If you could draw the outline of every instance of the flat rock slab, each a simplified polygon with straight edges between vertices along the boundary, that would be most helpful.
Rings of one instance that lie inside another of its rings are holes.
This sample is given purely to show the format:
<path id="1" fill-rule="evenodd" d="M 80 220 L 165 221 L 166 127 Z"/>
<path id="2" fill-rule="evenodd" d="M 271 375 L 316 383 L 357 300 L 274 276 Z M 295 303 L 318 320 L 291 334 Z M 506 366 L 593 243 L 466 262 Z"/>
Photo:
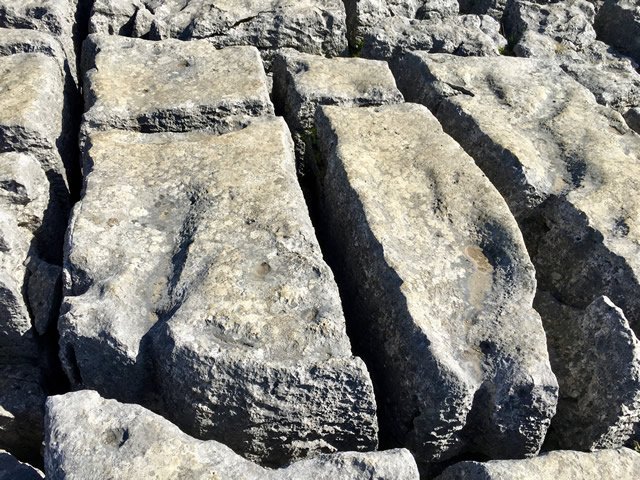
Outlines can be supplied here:
<path id="1" fill-rule="evenodd" d="M 446 131 L 462 144 L 505 198 L 522 229 L 538 275 L 539 286 L 566 305 L 584 309 L 597 297 L 606 295 L 623 310 L 637 336 L 640 331 L 640 225 L 636 220 L 640 212 L 640 198 L 636 193 L 640 187 L 640 137 L 628 128 L 619 114 L 598 104 L 589 92 L 549 62 L 505 57 L 480 59 L 415 53 L 393 67 L 400 89 L 409 100 L 426 104 L 437 116 Z"/>
<path id="2" fill-rule="evenodd" d="M 415 462 L 408 451 L 400 449 L 383 452 L 356 453 L 352 452 L 320 456 L 314 459 L 298 462 L 279 470 L 268 470 L 242 458 L 226 446 L 215 441 L 200 441 L 188 436 L 165 419 L 137 405 L 121 404 L 114 400 L 105 400 L 92 390 L 51 397 L 47 403 L 47 435 L 45 451 L 45 467 L 48 480 L 84 480 L 88 478 L 109 478 L 115 480 L 127 480 L 133 478 L 154 478 L 160 480 L 181 478 L 209 480 L 213 479 L 236 480 L 296 480 L 312 478 L 322 480 L 363 480 L 376 479 L 419 480 Z"/>
<path id="3" fill-rule="evenodd" d="M 37 480 L 44 479 L 44 474 L 32 466 L 21 462 L 4 450 L 0 450 L 0 480 Z"/>
<path id="4" fill-rule="evenodd" d="M 318 116 L 318 141 L 327 166 L 323 181 L 323 214 L 331 231 L 345 297 L 356 319 L 353 338 L 361 338 L 374 379 L 379 382 L 382 421 L 398 442 L 411 450 L 421 462 L 438 462 L 467 451 L 498 457 L 537 454 L 556 407 L 557 384 L 549 364 L 542 324 L 532 305 L 535 289 L 534 272 L 516 223 L 502 198 L 461 147 L 445 134 L 432 114 L 423 106 L 406 104 L 362 108 L 323 107 Z"/>
<path id="5" fill-rule="evenodd" d="M 277 463 L 318 451 L 375 448 L 377 429 L 372 387 L 362 360 L 352 357 L 337 289 L 329 268 L 324 263 L 296 177 L 292 142 L 283 119 L 267 118 L 238 131 L 220 136 L 202 132 L 151 134 L 118 131 L 92 132 L 85 155 L 86 191 L 73 214 L 66 251 L 66 297 L 60 322 L 61 352 L 66 370 L 75 384 L 94 388 L 111 397 L 138 402 L 149 390 L 152 361 L 166 415 L 187 431 L 200 437 L 222 439 L 237 451 L 264 462 Z"/>
<path id="6" fill-rule="evenodd" d="M 598 34 L 604 41 L 627 52 L 640 63 L 640 5 L 634 0 L 605 0 L 598 12 L 595 22 L 595 27 Z"/>
<path id="7" fill-rule="evenodd" d="M 255 47 L 232 47 L 217 49 L 205 41 L 191 41 L 167 40 L 158 42 L 106 35 L 91 35 L 84 44 L 83 68 L 86 72 L 84 89 L 86 114 L 83 128 L 115 128 L 137 130 L 146 132 L 169 131 L 185 131 L 204 128 L 216 131 L 226 131 L 248 123 L 250 116 L 273 115 L 273 107 L 270 101 L 266 77 L 258 51 Z"/>
<path id="8" fill-rule="evenodd" d="M 309 157 L 305 162 L 305 151 L 313 149 L 315 116 L 319 105 L 368 106 L 403 102 L 403 98 L 396 86 L 394 78 L 386 62 L 353 58 L 330 58 L 300 53 L 294 50 L 288 49 L 279 52 L 275 58 L 273 66 L 274 88 L 274 101 L 282 112 L 288 124 L 293 131 L 299 170 L 303 175 L 314 170 L 315 166 Z"/>
<path id="9" fill-rule="evenodd" d="M 534 302 L 535 308 L 541 313 L 547 334 L 552 368 L 558 379 L 560 391 L 557 413 L 552 421 L 547 440 L 547 446 L 554 449 L 577 449 L 585 451 L 606 448 L 614 448 L 627 444 L 632 445 L 634 440 L 640 440 L 640 351 L 640 343 L 631 329 L 622 311 L 606 297 L 599 297 L 585 310 L 572 309 L 558 302 L 548 293 L 539 291 Z"/>
<path id="10" fill-rule="evenodd" d="M 185 40 L 205 38 L 217 47 L 237 45 L 252 45 L 266 51 L 287 47 L 310 53 L 334 56 L 345 52 L 347 46 L 345 13 L 342 0 L 245 0 L 241 2 L 234 0 L 96 0 L 90 22 L 90 32 L 159 39 L 174 38 Z"/>
<path id="11" fill-rule="evenodd" d="M 447 469 L 437 480 L 528 480 L 534 478 L 548 480 L 580 480 L 605 479 L 636 480 L 640 474 L 640 454 L 627 448 L 622 448 L 615 450 L 606 450 L 590 453 L 570 451 L 554 451 L 535 458 L 522 460 L 492 461 L 486 463 L 474 462 L 462 462 Z"/>

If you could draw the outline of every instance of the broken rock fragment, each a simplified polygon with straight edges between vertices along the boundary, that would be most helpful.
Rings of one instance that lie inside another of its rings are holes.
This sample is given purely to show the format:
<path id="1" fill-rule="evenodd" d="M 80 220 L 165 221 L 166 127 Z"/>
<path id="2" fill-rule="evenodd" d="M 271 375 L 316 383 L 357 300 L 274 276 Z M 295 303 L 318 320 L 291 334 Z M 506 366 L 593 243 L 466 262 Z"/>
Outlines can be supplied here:
<path id="1" fill-rule="evenodd" d="M 239 456 L 226 446 L 215 441 L 200 441 L 188 436 L 165 419 L 137 405 L 124 404 L 102 398 L 94 391 L 82 391 L 49 398 L 47 403 L 47 434 L 45 454 L 45 466 L 48 479 L 83 480 L 89 478 L 110 478 L 114 480 L 141 478 L 171 479 L 175 478 L 241 480 L 298 480 L 311 478 L 321 480 L 418 480 L 417 467 L 409 452 L 401 449 L 382 452 L 357 453 L 351 452 L 320 456 L 313 459 L 298 462 L 279 470 L 272 470 L 261 467 Z"/>
<path id="2" fill-rule="evenodd" d="M 598 34 L 604 41 L 628 53 L 640 63 L 640 7 L 636 0 L 604 0 L 603 4 L 599 10 L 595 22 L 595 27 Z"/>
<path id="3" fill-rule="evenodd" d="M 27 464 L 21 462 L 4 450 L 0 450 L 0 480 L 39 480 L 44 479 L 44 475 L 37 469 Z"/>
<path id="4" fill-rule="evenodd" d="M 64 367 L 75 385 L 97 389 L 105 395 L 128 401 L 160 401 L 164 414 L 186 431 L 198 437 L 219 439 L 247 457 L 276 465 L 315 452 L 371 449 L 377 445 L 377 428 L 371 383 L 363 361 L 352 356 L 336 285 L 321 255 L 295 174 L 293 146 L 284 121 L 273 117 L 255 121 L 245 128 L 221 136 L 203 132 L 146 134 L 119 131 L 91 132 L 85 154 L 86 190 L 80 203 L 75 208 L 66 246 L 66 296 L 59 325 Z M 158 399 L 145 398 L 149 392 L 156 392 Z"/>
<path id="5" fill-rule="evenodd" d="M 273 114 L 265 75 L 258 51 L 253 47 L 232 47 L 217 49 L 206 41 L 191 41 L 167 40 L 159 42 L 105 35 L 91 35 L 84 44 L 83 67 L 86 73 L 84 128 L 114 128 L 140 130 L 146 132 L 169 131 L 185 131 L 202 128 L 220 132 L 246 125 L 250 117 Z"/>
<path id="6" fill-rule="evenodd" d="M 462 462 L 447 469 L 435 480 L 528 480 L 534 478 L 545 479 L 568 480 L 614 479 L 624 480 L 636 480 L 640 472 L 640 454 L 630 449 L 622 448 L 614 450 L 604 450 L 591 453 L 587 453 L 572 451 L 553 451 L 534 458 L 519 460 L 490 461 L 485 463 L 475 462 Z"/>
<path id="7" fill-rule="evenodd" d="M 459 145 L 443 133 L 436 119 L 422 106 L 405 104 L 361 108 L 323 107 L 317 118 L 318 140 L 327 168 L 323 176 L 322 209 L 333 240 L 328 250 L 334 253 L 344 298 L 355 321 L 351 328 L 366 356 L 379 392 L 382 423 L 397 444 L 407 446 L 422 463 L 440 462 L 465 452 L 497 457 L 515 457 L 537 454 L 556 406 L 557 384 L 550 367 L 541 320 L 532 307 L 535 286 L 534 272 L 517 225 L 501 197 Z"/>

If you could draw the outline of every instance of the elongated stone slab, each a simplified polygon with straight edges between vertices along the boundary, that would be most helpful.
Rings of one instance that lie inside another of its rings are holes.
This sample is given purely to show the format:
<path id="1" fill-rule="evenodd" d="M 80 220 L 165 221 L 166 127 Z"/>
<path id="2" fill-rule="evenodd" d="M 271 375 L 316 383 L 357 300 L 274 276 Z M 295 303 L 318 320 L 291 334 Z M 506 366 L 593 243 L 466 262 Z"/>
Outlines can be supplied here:
<path id="1" fill-rule="evenodd" d="M 206 41 L 191 41 L 167 40 L 159 42 L 106 35 L 91 35 L 84 44 L 83 68 L 86 72 L 84 128 L 116 128 L 138 130 L 146 132 L 169 131 L 185 131 L 204 128 L 216 131 L 224 131 L 246 125 L 252 116 L 273 115 L 273 107 L 270 101 L 266 77 L 258 51 L 255 47 L 230 47 L 218 50 Z"/>
<path id="2" fill-rule="evenodd" d="M 563 449 L 573 448 L 586 451 L 605 448 L 615 448 L 625 444 L 633 446 L 633 440 L 640 440 L 640 343 L 631 329 L 623 312 L 606 297 L 598 297 L 586 310 L 574 309 L 558 302 L 546 292 L 539 291 L 533 306 L 541 313 L 548 338 L 551 364 L 560 384 L 560 394 L 557 413 L 552 421 L 547 440 L 548 447 Z"/>
<path id="3" fill-rule="evenodd" d="M 628 128 L 618 113 L 598 105 L 590 93 L 549 62 L 504 57 L 480 59 L 413 53 L 395 67 L 394 72 L 401 90 L 407 99 L 428 105 L 442 123 L 445 130 L 463 145 L 506 199 L 522 229 L 536 268 L 540 287 L 568 306 L 584 309 L 597 297 L 606 295 L 623 310 L 637 336 L 640 331 L 640 233 L 637 222 L 640 200 L 636 194 L 640 186 L 640 137 Z"/>
<path id="4" fill-rule="evenodd" d="M 352 357 L 336 285 L 321 255 L 296 178 L 291 138 L 283 119 L 269 118 L 257 121 L 242 130 L 219 136 L 204 132 L 149 134 L 116 131 L 92 132 L 85 155 L 86 192 L 73 214 L 66 251 L 66 296 L 59 325 L 63 363 L 74 385 L 95 388 L 105 395 L 129 401 L 151 401 L 144 398 L 154 382 L 166 416 L 197 437 L 219 439 L 248 457 L 276 465 L 314 452 L 375 448 L 377 429 L 372 386 L 362 360 Z"/>
<path id="5" fill-rule="evenodd" d="M 299 173 L 303 176 L 312 174 L 316 167 L 312 153 L 316 139 L 314 133 L 315 114 L 318 105 L 368 106 L 402 102 L 403 98 L 396 86 L 394 78 L 386 62 L 353 58 L 328 58 L 300 53 L 294 50 L 289 49 L 280 51 L 274 60 L 273 68 L 274 82 L 274 101 L 282 112 L 293 133 Z"/>
<path id="6" fill-rule="evenodd" d="M 485 463 L 475 462 L 462 462 L 447 469 L 437 480 L 529 480 L 533 478 L 544 479 L 571 480 L 589 480 L 599 478 L 606 478 L 624 480 L 635 480 L 640 472 L 640 454 L 630 449 L 621 448 L 614 450 L 606 450 L 590 453 L 571 451 L 553 451 L 532 459 L 518 460 L 490 461 Z"/>
<path id="7" fill-rule="evenodd" d="M 318 140 L 326 162 L 322 200 L 328 229 L 332 232 L 333 248 L 345 298 L 355 321 L 352 338 L 360 338 L 380 393 L 382 422 L 398 444 L 407 446 L 421 462 L 439 462 L 459 454 L 472 452 L 499 458 L 537 454 L 556 406 L 557 384 L 549 363 L 541 320 L 532 307 L 535 285 L 534 273 L 519 230 L 504 201 L 460 146 L 443 133 L 436 119 L 421 105 L 404 104 L 354 109 L 326 106 L 318 116 Z"/>
<path id="8" fill-rule="evenodd" d="M 92 390 L 51 397 L 47 403 L 47 436 L 45 454 L 45 466 L 48 479 L 83 480 L 89 478 L 109 478 L 115 480 L 142 478 L 171 479 L 175 478 L 241 480 L 253 479 L 276 480 L 298 480 L 308 478 L 339 480 L 365 480 L 374 479 L 419 480 L 415 462 L 408 451 L 400 449 L 383 452 L 358 453 L 354 452 L 325 455 L 312 459 L 298 462 L 279 470 L 266 469 L 242 458 L 225 445 L 214 441 L 203 442 L 190 437 L 163 418 L 137 405 L 121 404 L 114 400 L 105 400 Z"/>
<path id="9" fill-rule="evenodd" d="M 95 0 L 89 28 L 92 33 L 101 33 L 157 39 L 176 38 L 183 40 L 201 39 L 205 38 L 217 47 L 237 45 L 252 45 L 266 52 L 287 47 L 310 53 L 334 56 L 346 51 L 346 25 L 344 7 L 341 0 L 255 0 L 239 3 L 233 0 Z"/>

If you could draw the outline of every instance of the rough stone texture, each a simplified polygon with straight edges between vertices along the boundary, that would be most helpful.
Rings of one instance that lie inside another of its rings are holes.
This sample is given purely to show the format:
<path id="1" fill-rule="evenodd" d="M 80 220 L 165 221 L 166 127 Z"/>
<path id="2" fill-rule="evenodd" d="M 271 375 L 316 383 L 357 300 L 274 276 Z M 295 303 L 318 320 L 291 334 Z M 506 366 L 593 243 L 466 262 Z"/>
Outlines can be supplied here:
<path id="1" fill-rule="evenodd" d="M 70 99 L 65 70 L 61 59 L 37 51 L 41 42 L 36 40 L 33 53 L 17 53 L 0 57 L 0 151 L 28 151 L 40 160 L 52 186 L 54 195 L 60 204 L 58 208 L 65 210 L 69 184 L 73 187 L 79 183 L 77 160 L 74 154 L 74 133 Z M 15 44 L 15 33 L 4 29 L 0 33 L 0 44 L 8 47 L 3 49 L 8 54 L 14 48 L 19 52 L 26 47 L 11 47 Z M 29 33 L 23 39 L 28 42 Z"/>
<path id="2" fill-rule="evenodd" d="M 169 479 L 180 478 L 209 480 L 213 479 L 236 480 L 300 480 L 304 479 L 333 480 L 418 480 L 417 467 L 409 452 L 401 449 L 384 452 L 356 453 L 351 452 L 323 456 L 300 462 L 279 470 L 265 469 L 242 458 L 225 445 L 214 441 L 205 442 L 191 438 L 163 418 L 139 406 L 122 404 L 115 401 L 102 399 L 96 392 L 82 391 L 49 398 L 47 404 L 47 433 L 45 459 L 47 478 L 51 480 L 83 480 L 91 478 L 108 478 L 115 480 L 137 478 Z"/>
<path id="3" fill-rule="evenodd" d="M 551 364 L 560 384 L 560 395 L 557 412 L 552 421 L 547 440 L 549 446 L 560 449 L 593 450 L 603 448 L 614 448 L 640 439 L 637 434 L 640 429 L 640 343 L 631 329 L 622 311 L 606 297 L 599 297 L 584 311 L 562 305 L 546 292 L 538 291 L 534 306 L 541 313 L 548 338 Z"/>
<path id="4" fill-rule="evenodd" d="M 468 151 L 505 198 L 521 227 L 536 269 L 540 287 L 568 306 L 585 309 L 597 296 L 606 295 L 623 310 L 636 334 L 640 331 L 640 286 L 638 280 L 640 245 L 640 232 L 636 220 L 640 203 L 636 194 L 640 186 L 640 137 L 628 128 L 619 114 L 598 104 L 590 93 L 549 62 L 505 57 L 480 59 L 414 53 L 394 66 L 399 87 L 407 99 L 428 105 L 449 133 Z"/>
<path id="5" fill-rule="evenodd" d="M 398 444 L 406 446 L 423 462 L 438 462 L 469 451 L 501 458 L 537 454 L 556 406 L 558 385 L 550 368 L 540 316 L 532 308 L 535 285 L 534 273 L 519 230 L 504 201 L 464 151 L 442 131 L 436 119 L 421 105 L 404 104 L 355 109 L 327 106 L 318 115 L 318 140 L 327 164 L 322 198 L 327 227 L 332 233 L 336 268 L 340 269 L 342 292 L 356 321 L 352 337 L 362 341 L 379 393 L 382 420 Z"/>
<path id="6" fill-rule="evenodd" d="M 378 440 L 372 387 L 362 360 L 352 357 L 338 294 L 332 274 L 323 261 L 296 178 L 292 141 L 283 119 L 267 118 L 239 131 L 220 136 L 202 132 L 153 134 L 112 131 L 91 133 L 85 155 L 86 189 L 83 199 L 75 208 L 66 246 L 65 299 L 59 324 L 63 362 L 72 381 L 126 401 L 140 401 L 151 385 L 151 362 L 155 365 L 158 391 L 166 416 L 197 437 L 222 439 L 237 451 L 267 463 L 278 463 L 314 452 L 373 448 Z"/>
<path id="7" fill-rule="evenodd" d="M 506 40 L 499 34 L 500 24 L 489 16 L 465 15 L 457 16 L 458 6 L 456 1 L 447 0 L 441 1 L 408 1 L 396 0 L 389 2 L 377 0 L 346 0 L 345 4 L 349 28 L 349 42 L 352 51 L 365 58 L 388 59 L 413 50 L 454 53 L 460 55 L 498 55 L 501 48 L 506 46 Z"/>
<path id="8" fill-rule="evenodd" d="M 191 41 L 167 40 L 159 42 L 105 35 L 91 35 L 84 44 L 83 69 L 87 72 L 84 92 L 86 113 L 83 128 L 116 128 L 140 130 L 145 132 L 168 131 L 184 131 L 201 128 L 224 131 L 247 125 L 250 117 L 273 114 L 265 75 L 258 51 L 253 47 L 230 47 L 218 50 L 206 41 Z"/>
<path id="9" fill-rule="evenodd" d="M 299 53 L 293 50 L 282 50 L 275 58 L 273 66 L 274 82 L 274 101 L 278 106 L 292 131 L 296 152 L 299 173 L 303 176 L 315 171 L 315 163 L 309 154 L 305 161 L 305 151 L 312 153 L 315 141 L 314 128 L 316 108 L 320 105 L 369 106 L 403 102 L 403 98 L 396 86 L 394 78 L 386 62 L 353 58 L 338 58 L 328 59 L 323 57 Z"/>
<path id="10" fill-rule="evenodd" d="M 558 62 L 564 70 L 593 93 L 599 103 L 613 108 L 624 114 L 640 103 L 640 75 L 636 70 L 638 66 L 631 59 L 620 54 L 602 42 L 596 40 L 596 33 L 592 25 L 595 17 L 595 9 L 593 4 L 584 0 L 574 0 L 552 3 L 540 0 L 534 1 L 515 0 L 510 2 L 503 22 L 514 53 L 518 56 L 540 58 Z"/>
<path id="11" fill-rule="evenodd" d="M 37 469 L 27 464 L 20 462 L 14 457 L 4 450 L 0 450 L 0 480 L 39 480 L 44 478 L 44 475 Z"/>
<path id="12" fill-rule="evenodd" d="M 595 27 L 599 37 L 606 42 L 627 52 L 636 59 L 640 63 L 640 6 L 636 0 L 605 0 L 602 6 L 599 10 L 595 22 Z"/>
<path id="13" fill-rule="evenodd" d="M 205 38 L 217 47 L 237 45 L 252 45 L 266 52 L 288 47 L 309 53 L 335 56 L 345 52 L 347 45 L 344 7 L 341 0 L 124 0 L 95 0 L 89 31 L 104 33 L 158 39 L 175 38 L 186 40 Z"/>
<path id="14" fill-rule="evenodd" d="M 640 454 L 629 449 L 623 448 L 615 450 L 606 450 L 590 453 L 586 453 L 571 451 L 557 451 L 548 453 L 535 458 L 523 460 L 491 461 L 486 463 L 474 462 L 462 462 L 447 469 L 437 480 L 528 480 L 532 479 L 545 480 L 585 480 L 602 479 L 635 480 L 640 474 Z"/>
<path id="15" fill-rule="evenodd" d="M 460 13 L 467 14 L 479 14 L 477 15 L 487 14 L 499 21 L 502 19 L 505 8 L 510 0 L 458 0 L 460 9 Z"/>
<path id="16" fill-rule="evenodd" d="M 36 336 L 32 323 L 32 317 L 46 330 L 50 321 L 56 317 L 56 295 L 51 294 L 49 288 L 54 285 L 59 275 L 59 268 L 41 259 L 41 252 L 47 244 L 42 245 L 39 233 L 45 224 L 45 218 L 49 200 L 49 184 L 39 162 L 29 154 L 14 153 L 0 153 L 0 447 L 24 458 L 37 456 L 42 433 L 44 395 L 40 382 Z"/>

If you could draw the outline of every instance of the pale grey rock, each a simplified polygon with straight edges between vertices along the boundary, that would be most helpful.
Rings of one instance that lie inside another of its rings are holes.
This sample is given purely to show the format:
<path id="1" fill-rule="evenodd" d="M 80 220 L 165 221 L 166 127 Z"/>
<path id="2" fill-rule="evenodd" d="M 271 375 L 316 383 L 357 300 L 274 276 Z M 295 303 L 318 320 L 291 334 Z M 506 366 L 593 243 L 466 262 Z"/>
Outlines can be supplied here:
<path id="1" fill-rule="evenodd" d="M 520 232 L 503 199 L 460 146 L 447 136 L 431 113 L 421 105 L 403 104 L 360 108 L 322 107 L 317 117 L 318 139 L 327 170 L 323 177 L 322 214 L 333 237 L 330 247 L 346 301 L 355 323 L 351 326 L 378 384 L 382 424 L 398 444 L 409 448 L 420 462 L 436 463 L 466 452 L 501 457 L 537 454 L 555 409 L 558 386 L 549 364 L 542 322 L 532 306 L 535 289 L 534 273 Z"/>
<path id="2" fill-rule="evenodd" d="M 196 40 L 187 42 L 176 40 L 155 41 L 104 35 L 91 35 L 84 44 L 83 65 L 85 72 L 85 113 L 83 129 L 112 128 L 139 130 L 145 132 L 170 131 L 186 131 L 196 129 L 208 129 L 219 132 L 246 126 L 251 116 L 273 115 L 266 77 L 258 50 L 254 47 L 231 47 L 216 49 L 209 42 Z"/>
<path id="3" fill-rule="evenodd" d="M 602 6 L 599 10 L 595 22 L 595 27 L 599 37 L 608 43 L 626 52 L 635 58 L 636 61 L 640 62 L 640 4 L 634 0 L 605 0 Z"/>
<path id="4" fill-rule="evenodd" d="M 465 14 L 476 14 L 480 15 L 487 14 L 499 21 L 502 19 L 506 7 L 509 3 L 509 0 L 458 0 L 460 8 L 460 13 Z"/>
<path id="5" fill-rule="evenodd" d="M 640 286 L 638 281 L 640 246 L 639 226 L 636 221 L 640 202 L 635 193 L 640 187 L 640 136 L 629 129 L 620 114 L 597 104 L 593 95 L 550 62 L 506 57 L 480 59 L 415 53 L 394 65 L 398 85 L 407 99 L 428 105 L 449 133 L 468 151 L 505 198 L 521 227 L 536 269 L 540 288 L 551 293 L 564 304 L 583 309 L 599 296 L 606 295 L 623 310 L 637 336 L 640 331 Z"/>
<path id="6" fill-rule="evenodd" d="M 274 117 L 256 121 L 242 130 L 219 136 L 203 132 L 150 134 L 116 131 L 92 132 L 85 155 L 86 188 L 81 202 L 75 208 L 66 245 L 65 282 L 66 295 L 59 324 L 63 365 L 75 386 L 93 387 L 105 395 L 129 401 L 150 402 L 145 393 L 156 391 L 164 414 L 186 431 L 201 438 L 221 439 L 241 454 L 273 464 L 316 452 L 372 449 L 377 444 L 377 427 L 372 386 L 363 361 L 352 356 L 337 289 L 331 272 L 324 262 L 296 179 L 293 145 L 284 121 Z"/>
<path id="7" fill-rule="evenodd" d="M 30 465 L 21 462 L 7 452 L 0 449 L 0 480 L 39 480 L 44 478 L 44 474 L 40 471 Z"/>
<path id="8" fill-rule="evenodd" d="M 353 58 L 327 58 L 301 53 L 288 49 L 280 51 L 274 60 L 273 68 L 274 84 L 274 101 L 278 106 L 292 131 L 296 149 L 298 172 L 302 176 L 311 174 L 315 176 L 316 163 L 313 159 L 315 113 L 319 105 L 368 106 L 403 102 L 403 98 L 396 86 L 394 78 L 386 62 Z M 305 157 L 307 150 L 309 154 Z"/>
<path id="9" fill-rule="evenodd" d="M 546 292 L 538 291 L 534 306 L 541 313 L 547 335 L 552 368 L 558 379 L 560 391 L 557 413 L 552 422 L 547 439 L 548 445 L 556 449 L 592 450 L 606 448 L 616 448 L 640 439 L 637 434 L 640 429 L 640 343 L 631 329 L 622 311 L 606 297 L 599 297 L 584 310 L 575 309 L 560 303 Z"/>
<path id="10" fill-rule="evenodd" d="M 38 367 L 38 349 L 30 312 L 37 314 L 46 322 L 51 318 L 55 297 L 43 297 L 37 305 L 30 302 L 30 292 L 44 294 L 51 286 L 46 277 L 31 269 L 31 265 L 38 263 L 42 269 L 49 265 L 39 258 L 38 232 L 42 229 L 49 199 L 49 187 L 47 179 L 38 161 L 31 156 L 20 153 L 0 153 L 0 447 L 8 450 L 23 457 L 37 455 L 42 435 L 43 409 L 45 397 L 40 382 L 40 373 Z M 44 284 L 39 291 L 37 283 Z"/>
<path id="11" fill-rule="evenodd" d="M 27 53 L 17 53 L 0 57 L 0 151 L 27 151 L 39 159 L 53 187 L 53 194 L 60 204 L 57 208 L 65 210 L 69 185 L 76 186 L 79 182 L 79 171 L 73 145 L 75 142 L 71 107 L 67 97 L 67 81 L 65 72 L 59 59 L 38 51 Z M 0 44 L 10 44 L 15 37 L 6 30 L 1 30 L 0 37 L 10 35 L 8 42 L 0 40 Z"/>
<path id="12" fill-rule="evenodd" d="M 458 16 L 458 2 L 453 0 L 435 0 L 431 1 L 417 0 L 408 1 L 400 0 L 385 1 L 377 0 L 346 0 L 345 4 L 349 29 L 349 41 L 352 52 L 365 58 L 386 59 L 414 50 L 454 53 L 461 55 L 498 55 L 500 49 L 507 42 L 500 34 L 500 24 L 489 16 L 465 15 Z"/>
<path id="13" fill-rule="evenodd" d="M 602 42 L 596 40 L 596 33 L 592 25 L 595 17 L 594 4 L 584 0 L 574 0 L 552 3 L 542 0 L 527 1 L 523 0 L 515 0 L 510 2 L 504 18 L 505 33 L 510 42 L 514 53 L 519 56 L 546 59 L 557 62 L 569 74 L 593 93 L 600 104 L 614 108 L 623 114 L 640 103 L 640 75 L 637 70 L 638 65 L 628 58 L 615 51 Z"/>
<path id="14" fill-rule="evenodd" d="M 612 450 L 605 450 L 589 453 L 570 451 L 554 451 L 531 459 L 517 460 L 490 461 L 486 463 L 474 462 L 462 462 L 447 469 L 437 480 L 528 480 L 532 479 L 545 480 L 585 480 L 602 479 L 635 480 L 640 474 L 640 454 L 626 448 Z"/>
<path id="15" fill-rule="evenodd" d="M 170 479 L 181 478 L 209 480 L 300 480 L 313 478 L 319 480 L 418 480 L 417 466 L 408 451 L 400 449 L 383 452 L 356 453 L 351 452 L 320 456 L 316 458 L 298 462 L 279 470 L 266 469 L 244 459 L 223 444 L 213 441 L 202 441 L 191 438 L 165 419 L 137 405 L 121 404 L 114 400 L 105 400 L 93 391 L 83 391 L 50 398 L 47 403 L 47 434 L 45 454 L 45 466 L 48 480 L 84 480 L 90 478 L 108 478 L 115 480 L 137 478 Z"/>
<path id="16" fill-rule="evenodd" d="M 344 6 L 340 0 L 127 0 L 95 0 L 89 28 L 92 33 L 104 33 L 128 36 L 140 36 L 151 39 L 177 38 L 183 40 L 206 39 L 217 47 L 240 45 L 251 45 L 257 47 L 267 55 L 275 49 L 288 47 L 309 53 L 334 56 L 344 53 L 347 47 Z"/>

